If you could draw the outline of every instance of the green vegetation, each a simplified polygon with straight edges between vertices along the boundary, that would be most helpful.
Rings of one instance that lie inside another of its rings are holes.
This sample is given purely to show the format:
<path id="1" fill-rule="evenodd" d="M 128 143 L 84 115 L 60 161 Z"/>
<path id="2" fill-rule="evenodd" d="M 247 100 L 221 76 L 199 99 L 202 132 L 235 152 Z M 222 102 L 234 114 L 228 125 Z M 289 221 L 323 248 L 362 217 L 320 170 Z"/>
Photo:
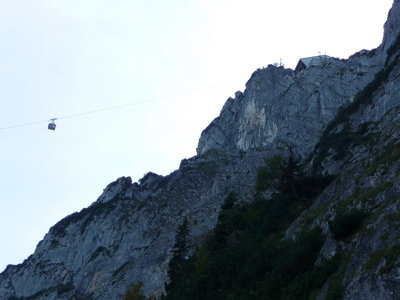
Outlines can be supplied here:
<path id="1" fill-rule="evenodd" d="M 60 284 L 56 286 L 57 295 L 60 296 L 64 294 L 74 290 L 75 288 L 75 286 L 71 283 L 67 283 L 63 284 Z"/>
<path id="2" fill-rule="evenodd" d="M 276 192 L 267 200 L 258 195 L 252 203 L 239 203 L 234 194 L 230 194 L 222 205 L 216 228 L 205 240 L 193 255 L 180 266 L 179 276 L 172 275 L 170 266 L 170 281 L 165 298 L 174 300 L 187 299 L 236 299 L 308 299 L 318 291 L 339 266 L 340 262 L 337 257 L 316 263 L 321 248 L 325 239 L 319 228 L 301 231 L 294 240 L 283 239 L 283 234 L 294 220 L 311 204 L 313 199 L 321 192 L 331 179 L 320 177 L 305 176 L 292 158 L 285 160 L 275 156 L 266 163 L 265 167 L 259 171 L 257 178 L 257 189 L 259 193 L 271 188 Z"/>
<path id="3" fill-rule="evenodd" d="M 47 297 L 52 294 L 55 293 L 59 296 L 72 291 L 75 289 L 74 285 L 70 282 L 66 283 L 62 283 L 52 287 L 45 289 L 43 289 L 30 296 L 26 297 L 11 297 L 7 299 L 9 300 L 30 300 L 41 299 Z"/>
<path id="4" fill-rule="evenodd" d="M 391 270 L 395 267 L 396 267 L 400 266 L 398 259 L 400 255 L 400 243 L 389 248 L 377 250 L 371 253 L 367 262 L 365 266 L 368 270 L 379 264 L 382 260 L 383 259 L 385 260 L 385 264 L 380 268 L 379 273 L 383 274 Z"/>
<path id="5" fill-rule="evenodd" d="M 384 216 L 384 220 L 385 220 L 390 223 L 396 223 L 400 222 L 400 212 L 397 212 L 387 215 Z"/>
<path id="6" fill-rule="evenodd" d="M 176 281 L 179 281 L 183 274 L 186 263 L 189 257 L 190 243 L 190 234 L 189 230 L 188 221 L 186 217 L 185 217 L 183 222 L 178 228 L 176 236 L 176 240 L 172 250 L 172 257 L 169 263 L 168 268 L 168 274 L 169 282 L 166 286 L 166 290 L 167 292 L 173 288 Z"/>
<path id="7" fill-rule="evenodd" d="M 390 233 L 389 232 L 385 232 L 381 237 L 382 241 L 385 241 L 389 239 L 390 235 Z"/>
<path id="8" fill-rule="evenodd" d="M 321 136 L 320 140 L 316 146 L 316 148 L 318 151 L 315 159 L 314 168 L 317 168 L 321 163 L 323 159 L 327 157 L 332 149 L 335 154 L 331 157 L 337 161 L 344 159 L 351 145 L 366 145 L 375 144 L 377 136 L 371 133 L 367 133 L 367 129 L 371 127 L 371 123 L 366 123 L 361 126 L 358 131 L 351 131 L 349 123 L 346 120 L 343 124 L 344 126 L 340 132 L 329 132 L 326 130 L 324 134 Z M 339 110 L 338 114 L 348 114 L 343 112 L 345 108 Z"/>
<path id="9" fill-rule="evenodd" d="M 118 194 L 115 198 L 105 203 L 97 202 L 87 208 L 82 209 L 80 212 L 76 212 L 66 217 L 50 228 L 50 232 L 54 234 L 54 235 L 58 237 L 62 237 L 66 235 L 66 229 L 69 225 L 83 220 L 83 223 L 81 227 L 81 233 L 85 232 L 86 228 L 92 221 L 96 216 L 102 215 L 106 215 L 107 213 L 115 208 L 117 204 L 114 200 L 118 199 Z"/>
<path id="10" fill-rule="evenodd" d="M 143 294 L 142 289 L 143 283 L 141 282 L 139 282 L 135 284 L 131 284 L 130 288 L 127 291 L 122 299 L 123 300 L 145 300 L 146 298 Z"/>
<path id="11" fill-rule="evenodd" d="M 352 210 L 345 211 L 341 210 L 337 212 L 335 218 L 329 222 L 329 228 L 332 233 L 333 237 L 338 240 L 342 240 L 351 236 L 359 229 L 360 229 L 367 214 L 363 211 L 358 209 L 350 209 Z"/>
<path id="12" fill-rule="evenodd" d="M 313 222 L 317 219 L 324 215 L 328 210 L 330 206 L 329 203 L 325 203 L 323 204 L 322 204 L 312 210 L 310 210 L 307 216 L 304 216 L 303 215 L 301 224 L 302 228 L 312 228 Z"/>
<path id="13" fill-rule="evenodd" d="M 285 160 L 278 156 L 274 156 L 273 158 L 267 161 L 265 167 L 259 169 L 256 182 L 256 191 L 259 193 L 269 189 L 271 189 L 278 194 L 293 196 L 299 200 L 303 200 L 312 199 L 321 193 L 324 188 L 332 182 L 335 177 L 333 176 L 322 176 L 318 174 L 313 176 L 305 175 L 296 161 L 291 157 Z"/>
<path id="14" fill-rule="evenodd" d="M 384 148 L 384 151 L 379 155 L 374 163 L 369 166 L 368 171 L 368 175 L 372 175 L 380 166 L 384 166 L 386 170 L 385 173 L 386 173 L 389 164 L 400 160 L 400 146 L 397 144 L 393 144 L 395 145 L 390 145 Z"/>
<path id="15" fill-rule="evenodd" d="M 396 39 L 394 43 L 392 45 L 387 51 L 387 55 L 388 55 L 386 62 L 386 66 L 388 64 L 390 60 L 396 52 L 397 51 L 400 49 L 400 34 L 399 34 Z"/>
<path id="16" fill-rule="evenodd" d="M 354 96 L 354 101 L 347 106 L 341 108 L 335 118 L 327 127 L 325 131 L 326 133 L 330 132 L 341 123 L 345 123 L 349 121 L 349 117 L 353 114 L 357 112 L 361 105 L 367 105 L 371 103 L 373 94 L 386 82 L 391 72 L 395 66 L 398 62 L 396 60 L 391 63 L 375 74 L 374 78 L 371 82 L 366 85 L 364 89 L 357 93 L 355 97 Z"/>
<path id="17" fill-rule="evenodd" d="M 384 68 L 375 74 L 374 79 L 355 95 L 353 102 L 346 106 L 340 108 L 335 118 L 329 123 L 315 148 L 315 153 L 317 153 L 314 162 L 314 167 L 315 169 L 319 168 L 323 159 L 329 155 L 330 149 L 334 149 L 336 153 L 333 158 L 336 160 L 340 160 L 344 158 L 350 145 L 368 144 L 374 141 L 376 135 L 367 133 L 371 124 L 369 123 L 362 124 L 358 130 L 352 131 L 350 127 L 350 117 L 360 109 L 360 107 L 370 105 L 374 94 L 376 93 L 388 79 L 391 72 L 398 63 L 399 54 L 393 59 L 393 57 L 399 49 L 400 34 L 395 43 L 387 50 L 388 57 Z M 341 130 L 338 130 L 340 126 L 342 126 Z"/>
<path id="18" fill-rule="evenodd" d="M 345 275 L 349 261 L 351 256 L 349 252 L 341 251 L 336 254 L 336 258 L 339 262 L 339 266 L 335 274 L 330 277 L 328 281 L 328 289 L 327 294 L 325 300 L 339 300 L 343 299 L 346 284 L 344 281 Z"/>
<path id="19" fill-rule="evenodd" d="M 349 207 L 355 206 L 362 203 L 364 204 L 368 204 L 368 202 L 372 202 L 379 194 L 384 192 L 389 189 L 393 186 L 393 182 L 384 182 L 379 185 L 375 187 L 371 187 L 363 189 L 360 189 L 357 191 L 352 195 L 346 199 L 341 201 L 337 204 L 338 211 L 342 211 L 347 209 Z M 372 204 L 374 203 L 369 203 Z"/>
<path id="20" fill-rule="evenodd" d="M 329 289 L 326 297 L 325 300 L 338 300 L 343 299 L 344 292 L 344 288 L 343 286 L 339 284 L 339 285 L 333 287 Z"/>
<path id="21" fill-rule="evenodd" d="M 277 186 L 281 171 L 281 167 L 283 164 L 283 160 L 282 158 L 278 156 L 274 156 L 273 158 L 268 161 L 265 167 L 259 169 L 257 173 L 256 186 L 256 191 L 259 192 L 264 191 L 268 189 L 275 188 L 277 188 Z"/>

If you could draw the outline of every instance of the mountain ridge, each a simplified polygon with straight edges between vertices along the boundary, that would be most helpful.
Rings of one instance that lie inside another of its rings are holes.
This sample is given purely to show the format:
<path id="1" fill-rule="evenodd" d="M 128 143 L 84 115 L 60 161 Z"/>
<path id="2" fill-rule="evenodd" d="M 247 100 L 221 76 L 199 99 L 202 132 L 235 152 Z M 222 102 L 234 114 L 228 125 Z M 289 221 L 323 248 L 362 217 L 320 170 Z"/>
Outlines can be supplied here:
<path id="1" fill-rule="evenodd" d="M 321 227 L 326 235 L 330 236 L 328 223 L 335 213 L 334 206 L 353 197 L 352 206 L 374 207 L 367 201 L 371 198 L 382 210 L 377 222 L 370 225 L 377 228 L 379 223 L 389 232 L 385 217 L 396 213 L 396 195 L 400 194 L 400 182 L 395 178 L 399 168 L 396 147 L 400 139 L 397 132 L 399 100 L 398 81 L 399 68 L 398 43 L 400 16 L 400 1 L 395 0 L 389 15 L 382 44 L 375 50 L 358 52 L 347 60 L 334 59 L 321 66 L 314 66 L 300 72 L 273 66 L 255 71 L 247 83 L 245 92 L 237 92 L 234 99 L 228 98 L 220 114 L 202 133 L 197 150 L 198 156 L 182 161 L 179 169 L 167 176 L 149 173 L 137 183 L 132 183 L 131 179 L 123 177 L 108 185 L 98 200 L 88 207 L 65 218 L 52 227 L 30 257 L 19 266 L 9 266 L 0 275 L 0 298 L 8 299 L 120 299 L 130 283 L 142 281 L 145 294 L 158 296 L 163 290 L 167 277 L 167 269 L 177 227 L 186 216 L 189 220 L 195 245 L 199 244 L 203 238 L 216 224 L 220 206 L 227 194 L 234 191 L 242 201 L 250 201 L 254 195 L 255 184 L 258 168 L 264 165 L 265 160 L 276 155 L 287 156 L 292 155 L 301 159 L 310 158 L 308 167 L 329 174 L 339 174 L 342 179 L 329 186 L 321 197 L 295 221 L 287 233 L 287 237 L 292 237 L 305 221 Z M 372 299 L 370 295 L 377 295 L 383 299 L 394 299 L 397 289 L 391 282 L 398 283 L 393 272 L 389 274 L 390 279 L 380 278 L 378 292 L 373 290 L 375 277 L 372 272 L 363 278 L 363 264 L 358 261 L 357 277 L 349 279 L 345 299 Z M 381 70 L 386 70 L 386 77 L 371 94 L 368 101 L 362 103 L 343 120 L 330 127 L 341 107 L 355 103 L 357 95 L 372 83 Z M 376 240 L 383 234 L 378 232 L 370 244 L 365 238 L 357 237 L 353 246 L 360 253 L 358 258 L 354 257 L 353 264 L 357 265 L 357 259 L 365 262 L 369 253 L 357 245 L 363 242 L 375 251 L 385 248 L 383 243 Z M 328 256 L 339 248 L 348 246 L 331 238 L 322 247 L 322 255 Z M 340 153 L 332 140 L 343 136 L 351 138 L 344 153 Z M 332 139 L 328 139 L 322 152 L 320 136 L 332 134 Z M 366 201 L 360 187 L 369 190 L 372 196 Z M 313 217 L 313 212 L 325 205 L 325 212 Z M 389 233 L 390 245 L 396 245 L 395 234 Z M 361 137 L 357 145 L 353 143 L 356 133 Z M 323 152 L 321 159 L 315 159 Z M 324 299 L 321 291 L 319 299 Z M 376 166 L 375 161 L 383 163 Z"/>

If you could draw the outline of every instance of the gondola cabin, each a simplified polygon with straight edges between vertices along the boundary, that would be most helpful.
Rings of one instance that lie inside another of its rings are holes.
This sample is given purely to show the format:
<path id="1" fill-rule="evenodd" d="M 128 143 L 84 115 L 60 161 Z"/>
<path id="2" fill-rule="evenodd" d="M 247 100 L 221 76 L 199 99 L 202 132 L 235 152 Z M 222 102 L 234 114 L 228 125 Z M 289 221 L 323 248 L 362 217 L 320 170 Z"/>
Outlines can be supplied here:
<path id="1" fill-rule="evenodd" d="M 48 129 L 51 130 L 55 130 L 56 128 L 55 119 L 51 119 L 49 124 L 48 125 Z"/>

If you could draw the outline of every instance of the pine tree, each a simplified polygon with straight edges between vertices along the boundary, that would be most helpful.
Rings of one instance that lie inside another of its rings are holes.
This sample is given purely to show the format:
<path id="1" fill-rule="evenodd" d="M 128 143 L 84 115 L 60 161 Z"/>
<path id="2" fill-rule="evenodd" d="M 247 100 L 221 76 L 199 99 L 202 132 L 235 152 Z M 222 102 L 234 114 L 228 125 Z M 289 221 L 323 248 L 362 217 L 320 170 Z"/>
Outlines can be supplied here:
<path id="1" fill-rule="evenodd" d="M 183 222 L 179 227 L 177 231 L 175 243 L 172 249 L 172 257 L 169 263 L 168 268 L 168 272 L 169 282 L 166 286 L 167 291 L 171 289 L 176 281 L 179 279 L 182 274 L 187 261 L 188 260 L 191 243 L 190 242 L 190 232 L 186 216 Z"/>
<path id="2" fill-rule="evenodd" d="M 288 161 L 284 161 L 281 167 L 280 175 L 279 182 L 280 180 L 280 185 L 279 189 L 281 193 L 291 193 L 297 198 L 298 198 L 298 194 L 295 185 L 296 181 L 300 174 L 300 168 L 299 164 L 295 161 L 291 155 L 290 155 L 287 160 Z"/>
<path id="3" fill-rule="evenodd" d="M 239 209 L 236 204 L 237 204 L 237 199 L 235 194 L 231 192 L 226 198 L 221 206 L 221 210 L 218 217 L 218 222 L 214 230 L 215 236 L 217 243 L 221 244 L 225 243 L 227 236 L 232 232 L 235 227 L 235 222 L 237 218 L 234 217 L 239 213 Z"/>

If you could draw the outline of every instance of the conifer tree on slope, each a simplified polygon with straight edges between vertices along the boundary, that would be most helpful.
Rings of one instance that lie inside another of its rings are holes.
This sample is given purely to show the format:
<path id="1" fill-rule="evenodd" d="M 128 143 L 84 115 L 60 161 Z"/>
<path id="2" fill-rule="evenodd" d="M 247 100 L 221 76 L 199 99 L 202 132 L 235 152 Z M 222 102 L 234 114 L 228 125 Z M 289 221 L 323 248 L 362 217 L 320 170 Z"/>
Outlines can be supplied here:
<path id="1" fill-rule="evenodd" d="M 181 275 L 186 264 L 187 260 L 189 256 L 190 244 L 190 232 L 187 218 L 185 216 L 183 223 L 179 226 L 177 231 L 175 243 L 172 249 L 172 257 L 169 263 L 168 268 L 168 272 L 169 282 L 166 286 L 167 291 L 171 289 L 174 283 L 178 280 Z"/>

